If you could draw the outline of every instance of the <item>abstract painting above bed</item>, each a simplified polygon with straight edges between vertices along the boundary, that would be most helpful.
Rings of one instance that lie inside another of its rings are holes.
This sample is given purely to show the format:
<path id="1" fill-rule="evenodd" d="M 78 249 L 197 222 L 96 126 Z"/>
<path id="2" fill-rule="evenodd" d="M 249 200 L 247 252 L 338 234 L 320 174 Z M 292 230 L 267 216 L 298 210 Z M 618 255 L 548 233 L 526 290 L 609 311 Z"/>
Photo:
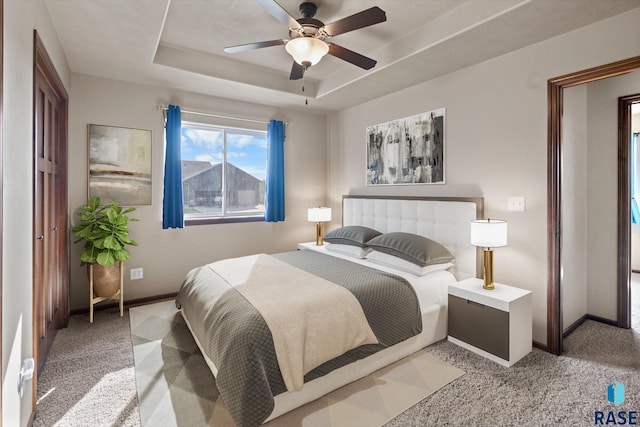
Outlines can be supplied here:
<path id="1" fill-rule="evenodd" d="M 366 131 L 367 139 L 367 185 L 400 184 L 445 184 L 445 108 L 440 109 L 368 127 Z"/>

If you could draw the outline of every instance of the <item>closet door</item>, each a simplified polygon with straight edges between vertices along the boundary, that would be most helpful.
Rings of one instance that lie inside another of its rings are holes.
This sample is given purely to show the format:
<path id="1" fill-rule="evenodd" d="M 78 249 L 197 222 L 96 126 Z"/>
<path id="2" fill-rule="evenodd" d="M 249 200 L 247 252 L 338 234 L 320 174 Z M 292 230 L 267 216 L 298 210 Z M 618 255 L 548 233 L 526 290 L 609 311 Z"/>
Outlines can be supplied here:
<path id="1" fill-rule="evenodd" d="M 33 262 L 34 282 L 34 343 L 36 350 L 38 368 L 39 372 L 44 365 L 47 353 L 59 328 L 66 326 L 68 319 L 67 231 L 66 112 L 66 94 L 58 89 L 56 83 L 46 65 L 46 59 L 38 49 L 38 40 L 36 35 L 36 63 L 34 93 L 35 98 L 34 125 L 34 254 Z"/>

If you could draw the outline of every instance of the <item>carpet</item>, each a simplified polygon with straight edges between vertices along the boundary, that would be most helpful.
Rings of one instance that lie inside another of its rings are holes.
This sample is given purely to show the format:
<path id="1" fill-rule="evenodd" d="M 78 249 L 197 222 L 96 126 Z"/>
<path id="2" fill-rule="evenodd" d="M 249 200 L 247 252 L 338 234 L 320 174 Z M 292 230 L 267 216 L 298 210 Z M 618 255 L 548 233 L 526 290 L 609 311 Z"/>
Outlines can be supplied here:
<path id="1" fill-rule="evenodd" d="M 142 426 L 188 426 L 201 425 L 230 426 L 234 425 L 218 394 L 214 378 L 173 301 L 130 308 L 130 322 L 140 414 Z M 333 426 L 380 426 L 465 373 L 461 370 L 424 351 L 420 351 L 408 357 L 265 424 L 270 427 L 301 426 L 308 427 Z"/>
<path id="2" fill-rule="evenodd" d="M 58 331 L 50 350 L 43 371 L 38 377 L 37 413 L 32 427 L 74 427 L 79 426 L 106 427 L 140 427 L 133 355 L 130 336 L 129 320 L 127 311 L 121 319 L 117 308 L 115 310 L 96 310 L 94 323 L 89 323 L 89 314 L 71 316 L 68 327 Z M 25 395 L 24 399 L 29 400 L 30 396 Z M 4 408 L 10 411 L 14 408 Z"/>

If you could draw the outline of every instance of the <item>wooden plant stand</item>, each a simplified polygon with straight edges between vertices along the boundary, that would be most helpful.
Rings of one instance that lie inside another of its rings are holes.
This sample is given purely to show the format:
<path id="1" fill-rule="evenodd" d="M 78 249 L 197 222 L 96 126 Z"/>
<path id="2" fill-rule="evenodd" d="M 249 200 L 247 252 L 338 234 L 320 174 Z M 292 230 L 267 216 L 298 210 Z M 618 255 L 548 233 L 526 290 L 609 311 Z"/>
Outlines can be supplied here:
<path id="1" fill-rule="evenodd" d="M 120 317 L 123 317 L 123 288 L 124 270 L 125 262 L 120 260 L 119 270 L 120 276 L 119 287 L 116 293 L 109 297 L 99 297 L 94 295 L 93 268 L 93 264 L 89 264 L 90 299 L 90 323 L 93 323 L 94 311 L 94 305 L 105 300 L 119 300 Z"/>

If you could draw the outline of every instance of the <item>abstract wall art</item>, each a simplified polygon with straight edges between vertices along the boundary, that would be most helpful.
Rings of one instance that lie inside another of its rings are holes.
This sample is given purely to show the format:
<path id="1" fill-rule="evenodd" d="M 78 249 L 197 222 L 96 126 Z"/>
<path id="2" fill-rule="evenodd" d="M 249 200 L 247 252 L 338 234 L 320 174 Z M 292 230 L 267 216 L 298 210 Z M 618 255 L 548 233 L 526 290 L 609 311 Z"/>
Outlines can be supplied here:
<path id="1" fill-rule="evenodd" d="M 137 129 L 89 124 L 88 129 L 89 153 L 89 182 L 88 189 L 89 197 L 99 196 L 104 205 L 112 200 L 123 206 L 151 205 L 151 169 L 152 161 L 151 157 L 152 135 L 151 130 Z"/>
<path id="2" fill-rule="evenodd" d="M 366 131 L 367 145 L 367 162 L 366 185 L 417 184 L 445 184 L 445 109 L 442 108 L 420 114 L 368 127 Z"/>

